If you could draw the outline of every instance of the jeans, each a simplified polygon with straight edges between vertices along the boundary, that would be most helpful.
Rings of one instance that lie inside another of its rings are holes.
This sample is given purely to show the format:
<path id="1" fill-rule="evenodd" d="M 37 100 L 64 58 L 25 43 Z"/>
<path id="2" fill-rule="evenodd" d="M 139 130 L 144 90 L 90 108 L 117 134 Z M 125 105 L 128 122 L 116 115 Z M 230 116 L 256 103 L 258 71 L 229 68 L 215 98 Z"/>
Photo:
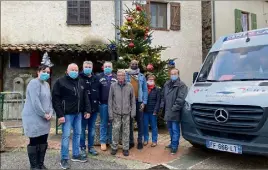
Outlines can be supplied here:
<path id="1" fill-rule="evenodd" d="M 107 104 L 101 104 L 100 107 L 100 143 L 103 144 L 112 143 L 112 125 L 113 124 L 109 123 L 108 106 Z"/>
<path id="2" fill-rule="evenodd" d="M 65 123 L 62 124 L 62 132 L 61 151 L 61 159 L 69 159 L 69 140 L 71 132 L 71 128 L 73 128 L 72 148 L 72 152 L 73 156 L 79 156 L 79 144 L 80 140 L 81 130 L 82 114 L 80 112 L 79 114 L 67 115 L 63 116 L 65 117 Z"/>
<path id="3" fill-rule="evenodd" d="M 88 149 L 92 147 L 93 147 L 94 143 L 95 131 L 95 125 L 98 113 L 95 113 L 91 114 L 89 119 L 85 119 L 83 116 L 82 121 L 82 129 L 80 139 L 80 147 L 82 148 L 86 148 L 85 142 L 86 140 L 86 127 L 88 130 Z"/>
<path id="4" fill-rule="evenodd" d="M 171 148 L 174 149 L 178 149 L 180 136 L 180 126 L 179 122 L 175 121 L 168 121 L 167 124 L 171 140 Z"/>
<path id="5" fill-rule="evenodd" d="M 138 127 L 138 140 L 137 138 L 138 143 L 142 143 L 143 139 L 143 130 L 144 128 L 143 125 L 144 127 L 143 122 L 144 124 L 143 117 L 143 112 L 140 112 L 140 107 L 142 103 L 141 102 L 137 102 L 136 105 L 136 117 L 135 117 Z M 131 117 L 130 124 L 130 144 L 134 144 L 134 140 L 133 127 L 133 120 Z"/>
<path id="6" fill-rule="evenodd" d="M 149 138 L 149 124 L 150 124 L 152 131 L 152 141 L 153 143 L 157 143 L 158 134 L 157 119 L 157 115 L 153 115 L 153 113 L 144 113 L 144 141 L 148 142 Z"/>

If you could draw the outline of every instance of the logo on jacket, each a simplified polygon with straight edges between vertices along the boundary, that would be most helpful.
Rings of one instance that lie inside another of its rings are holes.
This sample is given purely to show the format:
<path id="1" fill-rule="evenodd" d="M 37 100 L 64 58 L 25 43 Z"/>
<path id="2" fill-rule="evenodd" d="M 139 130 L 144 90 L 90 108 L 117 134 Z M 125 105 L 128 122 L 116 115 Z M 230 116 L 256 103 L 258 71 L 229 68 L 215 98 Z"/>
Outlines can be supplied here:
<path id="1" fill-rule="evenodd" d="M 228 121 L 229 117 L 229 112 L 226 110 L 222 108 L 218 109 L 214 112 L 214 114 L 215 120 L 220 123 L 224 123 Z"/>

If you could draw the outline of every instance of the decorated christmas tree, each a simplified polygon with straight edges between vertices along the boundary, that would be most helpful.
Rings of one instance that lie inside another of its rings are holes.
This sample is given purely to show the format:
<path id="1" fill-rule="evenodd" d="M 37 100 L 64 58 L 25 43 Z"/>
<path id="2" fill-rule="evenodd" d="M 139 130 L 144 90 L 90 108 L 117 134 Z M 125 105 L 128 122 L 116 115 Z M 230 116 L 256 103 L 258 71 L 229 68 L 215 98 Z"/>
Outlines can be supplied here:
<path id="1" fill-rule="evenodd" d="M 146 12 L 145 7 L 142 5 L 137 3 L 136 8 L 132 9 L 128 8 L 125 12 L 126 16 L 126 20 L 122 27 L 114 26 L 120 31 L 120 35 L 121 39 L 117 44 L 115 41 L 110 42 L 117 48 L 118 55 L 120 56 L 118 60 L 113 61 L 115 69 L 124 69 L 129 68 L 129 64 L 131 60 L 135 59 L 135 60 L 139 61 L 139 66 L 141 70 L 145 75 L 149 74 L 153 74 L 157 77 L 156 84 L 161 87 L 162 87 L 165 82 L 169 77 L 169 69 L 175 66 L 173 59 L 165 60 L 161 60 L 161 51 L 166 49 L 166 47 L 160 46 L 151 47 L 152 37 L 153 32 L 150 27 L 150 16 Z"/>

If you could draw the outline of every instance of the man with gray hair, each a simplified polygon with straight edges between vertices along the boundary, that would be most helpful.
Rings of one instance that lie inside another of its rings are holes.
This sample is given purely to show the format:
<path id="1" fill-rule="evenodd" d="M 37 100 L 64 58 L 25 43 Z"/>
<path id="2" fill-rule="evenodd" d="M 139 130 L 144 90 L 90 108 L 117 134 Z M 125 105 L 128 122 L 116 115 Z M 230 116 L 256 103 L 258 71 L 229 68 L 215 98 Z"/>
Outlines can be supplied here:
<path id="1" fill-rule="evenodd" d="M 86 146 L 86 129 L 88 129 L 88 144 L 87 142 L 88 149 L 88 153 L 94 156 L 98 155 L 98 153 L 94 148 L 95 127 L 95 125 L 99 109 L 99 102 L 100 98 L 99 93 L 99 88 L 100 84 L 98 78 L 93 73 L 93 63 L 90 61 L 84 61 L 83 66 L 83 70 L 80 74 L 80 77 L 84 82 L 85 89 L 91 103 L 91 115 L 89 119 L 82 118 L 82 130 L 80 140 L 81 153 L 83 157 L 87 157 Z"/>
<path id="2" fill-rule="evenodd" d="M 53 107 L 57 115 L 60 124 L 62 124 L 62 130 L 61 153 L 61 160 L 60 164 L 62 169 L 69 169 L 70 165 L 68 161 L 69 159 L 69 140 L 72 128 L 73 128 L 72 151 L 73 156 L 71 160 L 77 162 L 87 162 L 86 158 L 82 157 L 80 153 L 79 146 L 81 132 L 81 128 L 82 116 L 86 119 L 90 118 L 91 109 L 90 102 L 87 94 L 85 90 L 83 82 L 78 77 L 78 66 L 73 63 L 68 66 L 66 75 L 58 79 L 55 83 L 53 87 L 52 94 L 52 101 Z"/>
<path id="3" fill-rule="evenodd" d="M 134 119 L 136 112 L 136 102 L 135 97 L 134 90 L 131 84 L 125 81 L 125 78 L 126 74 L 124 70 L 118 70 L 117 74 L 118 82 L 111 85 L 109 96 L 108 106 L 109 114 L 109 119 L 112 123 L 113 128 L 112 131 L 112 149 L 111 154 L 114 155 L 117 153 L 119 138 L 120 138 L 121 124 L 122 126 L 122 133 L 123 155 L 128 157 L 129 153 L 129 149 L 130 121 L 130 117 Z"/>

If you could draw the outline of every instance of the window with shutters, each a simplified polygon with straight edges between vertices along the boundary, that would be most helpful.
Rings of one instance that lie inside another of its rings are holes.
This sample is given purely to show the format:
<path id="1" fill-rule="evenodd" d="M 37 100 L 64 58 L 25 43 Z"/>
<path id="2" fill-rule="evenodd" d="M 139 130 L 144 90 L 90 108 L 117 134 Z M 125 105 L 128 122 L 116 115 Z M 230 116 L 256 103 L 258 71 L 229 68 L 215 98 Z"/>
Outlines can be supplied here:
<path id="1" fill-rule="evenodd" d="M 70 25 L 90 25 L 91 23 L 91 5 L 90 0 L 68 0 L 67 3 L 67 24 Z"/>
<path id="2" fill-rule="evenodd" d="M 180 30 L 181 26 L 180 11 L 180 3 L 170 3 L 170 30 L 174 30 L 175 31 Z"/>
<path id="3" fill-rule="evenodd" d="M 249 31 L 250 30 L 249 23 L 249 13 L 244 11 L 238 10 L 240 9 L 235 9 L 235 31 L 236 33 L 239 32 Z"/>
<path id="4" fill-rule="evenodd" d="M 167 29 L 167 3 L 151 2 L 150 3 L 150 11 L 151 23 L 151 27 L 154 29 Z"/>

